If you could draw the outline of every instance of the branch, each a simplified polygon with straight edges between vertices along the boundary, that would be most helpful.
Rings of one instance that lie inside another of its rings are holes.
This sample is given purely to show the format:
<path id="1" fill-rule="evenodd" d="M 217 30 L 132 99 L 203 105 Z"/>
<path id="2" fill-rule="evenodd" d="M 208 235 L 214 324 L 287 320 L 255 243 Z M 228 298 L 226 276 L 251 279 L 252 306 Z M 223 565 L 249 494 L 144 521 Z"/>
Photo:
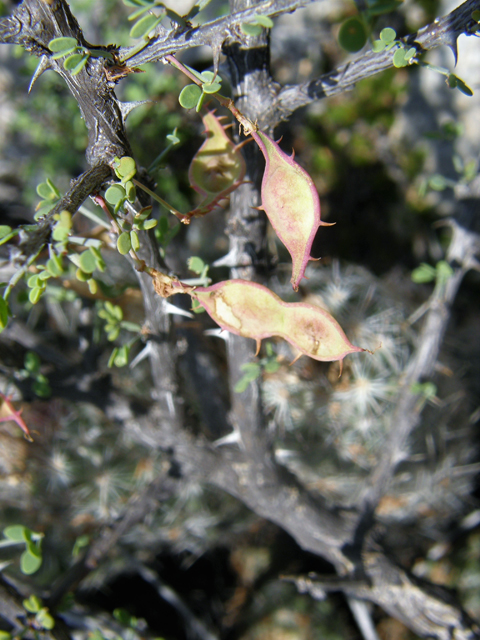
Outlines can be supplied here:
<path id="1" fill-rule="evenodd" d="M 317 0 L 265 0 L 252 7 L 239 11 L 235 11 L 231 14 L 207 23 L 201 26 L 185 30 L 174 30 L 166 31 L 160 24 L 159 34 L 151 39 L 141 51 L 133 53 L 137 46 L 120 50 L 119 55 L 120 59 L 126 60 L 133 66 L 160 61 L 167 55 L 191 49 L 193 47 L 207 45 L 219 53 L 223 43 L 229 39 L 238 40 L 240 23 L 252 21 L 257 14 L 273 17 L 292 12 L 315 2 Z"/>
<path id="2" fill-rule="evenodd" d="M 357 82 L 394 66 L 393 59 L 395 48 L 378 53 L 369 50 L 362 56 L 316 79 L 294 86 L 285 86 L 278 94 L 273 103 L 269 108 L 270 116 L 276 122 L 287 118 L 297 109 L 307 105 L 317 100 L 336 95 L 345 91 L 353 89 Z M 446 16 L 435 21 L 403 39 L 409 46 L 416 46 L 418 52 L 427 51 L 445 45 L 449 46 L 453 51 L 456 59 L 457 38 L 462 34 L 470 32 L 476 23 L 472 18 L 472 12 L 480 9 L 480 0 L 468 0 Z M 266 113 L 264 117 L 269 117 Z"/>
<path id="3" fill-rule="evenodd" d="M 432 376 L 437 360 L 443 338 L 450 316 L 450 310 L 464 276 L 469 269 L 479 267 L 474 257 L 480 253 L 480 240 L 476 234 L 461 227 L 452 220 L 450 224 L 454 233 L 446 256 L 452 266 L 457 265 L 452 276 L 446 282 L 437 284 L 427 305 L 429 309 L 418 341 L 419 345 L 406 370 L 396 408 L 391 420 L 388 439 L 384 446 L 381 461 L 367 481 L 363 501 L 368 511 L 373 511 L 381 498 L 387 492 L 398 463 L 408 457 L 408 438 L 420 421 L 423 404 L 421 397 L 411 389 L 415 383 Z"/>

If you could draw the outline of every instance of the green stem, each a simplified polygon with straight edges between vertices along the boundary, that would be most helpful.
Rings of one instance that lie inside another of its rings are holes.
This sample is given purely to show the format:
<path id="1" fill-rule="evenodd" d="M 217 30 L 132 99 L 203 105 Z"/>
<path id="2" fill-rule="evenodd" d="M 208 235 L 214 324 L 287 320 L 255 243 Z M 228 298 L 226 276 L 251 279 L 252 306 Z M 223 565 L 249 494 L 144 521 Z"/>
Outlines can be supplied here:
<path id="1" fill-rule="evenodd" d="M 253 123 L 236 108 L 232 99 L 224 96 L 218 93 L 209 94 L 216 99 L 221 105 L 229 110 L 243 128 L 246 135 L 250 135 L 252 131 L 257 131 L 257 126 Z M 187 76 L 193 82 L 199 86 L 202 87 L 204 83 L 202 81 L 196 74 L 180 62 L 172 55 L 166 55 L 165 60 Z"/>
<path id="2" fill-rule="evenodd" d="M 171 213 L 177 217 L 180 221 L 188 224 L 189 219 L 188 215 L 183 214 L 170 205 L 164 200 L 154 192 L 144 185 L 137 180 L 133 178 L 133 183 L 144 191 L 165 208 Z"/>

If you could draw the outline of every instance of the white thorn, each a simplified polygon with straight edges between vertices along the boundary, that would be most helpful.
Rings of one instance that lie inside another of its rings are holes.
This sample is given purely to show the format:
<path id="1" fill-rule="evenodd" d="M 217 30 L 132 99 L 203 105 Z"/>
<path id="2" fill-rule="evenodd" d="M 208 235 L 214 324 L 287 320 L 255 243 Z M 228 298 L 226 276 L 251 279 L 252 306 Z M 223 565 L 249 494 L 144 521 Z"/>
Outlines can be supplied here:
<path id="1" fill-rule="evenodd" d="M 229 332 L 223 329 L 219 328 L 216 328 L 212 329 L 208 329 L 204 331 L 204 335 L 207 335 L 220 338 L 226 341 L 227 341 L 229 336 Z"/>
<path id="2" fill-rule="evenodd" d="M 173 315 L 177 315 L 184 316 L 189 318 L 193 318 L 194 316 L 193 314 L 187 311 L 168 302 L 165 302 L 165 304 L 164 308 L 167 313 Z"/>
<path id="3" fill-rule="evenodd" d="M 129 366 L 129 368 L 133 369 L 134 368 L 142 361 L 149 356 L 152 347 L 150 342 L 147 342 L 147 343 L 143 350 L 139 352 L 135 358 L 132 361 Z"/>
<path id="4" fill-rule="evenodd" d="M 35 83 L 42 74 L 51 67 L 50 61 L 46 55 L 41 57 L 39 64 L 38 64 L 30 82 L 28 90 L 29 94 Z"/>
<path id="5" fill-rule="evenodd" d="M 241 437 L 239 431 L 234 429 L 232 432 L 214 441 L 213 444 L 214 447 L 230 444 L 241 444 Z"/>

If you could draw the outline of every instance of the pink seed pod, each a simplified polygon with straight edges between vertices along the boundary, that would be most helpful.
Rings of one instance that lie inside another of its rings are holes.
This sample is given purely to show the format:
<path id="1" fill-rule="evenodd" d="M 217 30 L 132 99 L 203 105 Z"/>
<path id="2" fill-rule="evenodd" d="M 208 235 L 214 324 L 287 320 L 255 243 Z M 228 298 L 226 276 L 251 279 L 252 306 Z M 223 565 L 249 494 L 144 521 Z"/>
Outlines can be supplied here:
<path id="1" fill-rule="evenodd" d="M 232 280 L 218 283 L 207 288 L 197 288 L 190 293 L 205 309 L 212 318 L 221 328 L 241 336 L 255 339 L 257 343 L 257 353 L 262 339 L 274 336 L 283 338 L 303 354 L 320 361 L 329 361 L 342 360 L 349 353 L 366 351 L 351 344 L 337 321 L 323 309 L 307 303 L 286 303 L 264 286 L 252 282 L 240 280 Z"/>
<path id="2" fill-rule="evenodd" d="M 278 144 L 262 132 L 252 130 L 251 134 L 265 157 L 266 165 L 261 187 L 262 204 L 260 208 L 264 210 L 278 236 L 289 252 L 292 258 L 292 274 L 291 283 L 296 291 L 305 272 L 308 261 L 312 259 L 310 255 L 312 244 L 319 226 L 331 226 L 332 223 L 321 222 L 319 197 L 313 181 L 306 171 L 294 160 L 294 154 L 289 156 L 281 150 Z"/>
<path id="3" fill-rule="evenodd" d="M 192 187 L 206 199 L 202 206 L 214 201 L 218 202 L 234 190 L 244 179 L 246 168 L 244 158 L 235 145 L 226 134 L 223 126 L 213 112 L 209 112 L 202 117 L 205 128 L 206 139 L 192 160 L 189 169 L 189 180 Z"/>

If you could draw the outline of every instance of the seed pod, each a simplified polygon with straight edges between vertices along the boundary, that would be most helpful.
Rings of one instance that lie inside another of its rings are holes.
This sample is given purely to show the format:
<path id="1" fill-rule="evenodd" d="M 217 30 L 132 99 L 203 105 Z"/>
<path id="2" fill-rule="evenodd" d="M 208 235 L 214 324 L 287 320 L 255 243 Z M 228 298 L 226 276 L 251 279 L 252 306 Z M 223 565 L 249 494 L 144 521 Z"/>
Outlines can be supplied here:
<path id="1" fill-rule="evenodd" d="M 304 354 L 316 360 L 325 361 L 341 360 L 348 354 L 365 350 L 351 344 L 337 321 L 323 309 L 307 303 L 286 303 L 264 286 L 256 283 L 240 280 L 230 280 L 205 288 L 197 288 L 190 293 L 205 309 L 215 322 L 222 328 L 238 335 L 255 339 L 259 348 L 261 339 L 273 336 L 280 336 Z"/>
<path id="2" fill-rule="evenodd" d="M 205 127 L 206 139 L 192 160 L 189 170 L 189 180 L 192 187 L 208 200 L 203 205 L 213 200 L 220 201 L 219 196 L 225 197 L 241 183 L 245 175 L 246 167 L 243 157 L 235 145 L 226 134 L 224 129 L 219 120 L 212 112 L 208 112 L 202 119 Z"/>
<path id="3" fill-rule="evenodd" d="M 280 149 L 278 144 L 261 131 L 251 131 L 252 136 L 259 146 L 265 158 L 266 164 L 261 187 L 262 204 L 260 208 L 264 210 L 278 236 L 289 252 L 292 258 L 292 274 L 291 283 L 296 291 L 302 279 L 308 262 L 311 258 L 310 253 L 313 241 L 320 225 L 328 226 L 332 223 L 322 222 L 320 216 L 320 201 L 312 179 L 304 169 L 294 161 L 294 154 L 290 157 Z"/>

